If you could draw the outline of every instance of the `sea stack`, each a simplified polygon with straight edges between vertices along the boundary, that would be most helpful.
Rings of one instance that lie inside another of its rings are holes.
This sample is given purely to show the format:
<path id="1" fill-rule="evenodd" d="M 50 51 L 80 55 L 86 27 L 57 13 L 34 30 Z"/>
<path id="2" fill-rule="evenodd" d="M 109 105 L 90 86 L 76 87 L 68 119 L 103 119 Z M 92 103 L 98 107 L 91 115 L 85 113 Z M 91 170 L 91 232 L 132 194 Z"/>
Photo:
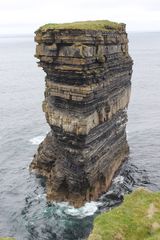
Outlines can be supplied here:
<path id="1" fill-rule="evenodd" d="M 95 200 L 108 189 L 115 173 L 119 168 L 127 157 L 129 150 L 126 138 L 126 127 L 127 117 L 126 110 L 129 102 L 131 85 L 132 64 L 132 60 L 128 53 L 128 40 L 125 25 L 112 22 L 106 20 L 102 21 L 95 21 L 79 22 L 63 24 L 48 24 L 41 27 L 36 31 L 35 40 L 38 44 L 36 48 L 36 57 L 40 60 L 38 64 L 42 67 L 46 74 L 45 83 L 46 81 L 45 98 L 43 104 L 43 110 L 51 130 L 46 137 L 43 142 L 39 145 L 38 150 L 29 168 L 33 170 L 38 174 L 46 177 L 47 195 L 49 200 L 62 201 L 67 201 L 76 207 L 80 207 L 87 201 Z"/>

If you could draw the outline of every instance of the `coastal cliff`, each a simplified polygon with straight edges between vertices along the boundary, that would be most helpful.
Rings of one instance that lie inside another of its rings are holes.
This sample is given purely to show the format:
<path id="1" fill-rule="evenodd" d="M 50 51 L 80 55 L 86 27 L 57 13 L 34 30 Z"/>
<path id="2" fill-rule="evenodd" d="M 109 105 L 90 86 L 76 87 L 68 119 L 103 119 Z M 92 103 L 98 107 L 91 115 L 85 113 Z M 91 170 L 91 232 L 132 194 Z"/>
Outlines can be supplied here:
<path id="1" fill-rule="evenodd" d="M 46 177 L 48 199 L 52 199 L 58 201 L 68 201 L 76 207 L 82 206 L 85 202 L 97 199 L 101 194 L 107 190 L 115 173 L 126 158 L 129 150 L 126 138 L 126 126 L 127 118 L 126 109 L 129 103 L 131 83 L 130 81 L 132 72 L 132 60 L 128 53 L 128 41 L 125 29 L 125 24 L 120 24 L 107 21 L 89 21 L 87 22 L 79 22 L 67 24 L 47 24 L 37 30 L 35 40 L 38 44 L 36 48 L 36 57 L 40 60 L 38 64 L 42 67 L 46 74 L 45 83 L 46 81 L 45 98 L 43 105 L 43 110 L 51 130 L 43 141 L 39 146 L 38 150 L 30 166 L 36 173 Z"/>
<path id="2" fill-rule="evenodd" d="M 124 196 L 124 202 L 120 206 L 115 208 L 110 211 L 101 214 L 95 218 L 94 222 L 94 226 L 92 232 L 87 240 L 160 240 L 160 192 L 152 192 L 147 189 L 143 188 L 138 188 L 132 193 Z"/>

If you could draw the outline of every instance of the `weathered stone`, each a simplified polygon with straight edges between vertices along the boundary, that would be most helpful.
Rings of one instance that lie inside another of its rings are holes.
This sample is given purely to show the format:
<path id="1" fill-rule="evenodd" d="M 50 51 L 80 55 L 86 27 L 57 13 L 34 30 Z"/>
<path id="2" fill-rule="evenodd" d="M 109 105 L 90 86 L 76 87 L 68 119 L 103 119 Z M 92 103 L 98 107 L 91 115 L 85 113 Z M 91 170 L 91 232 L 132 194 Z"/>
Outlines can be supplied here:
<path id="1" fill-rule="evenodd" d="M 101 194 L 107 190 L 111 182 L 113 176 L 127 156 L 128 152 L 128 147 L 125 130 L 127 118 L 126 111 L 129 102 L 130 94 L 130 82 L 132 70 L 132 60 L 128 53 L 128 39 L 123 24 L 119 29 L 108 28 L 109 30 L 58 29 L 50 28 L 46 29 L 40 28 L 36 33 L 35 39 L 38 44 L 36 51 L 36 55 L 40 60 L 39 64 L 47 74 L 46 79 L 45 99 L 43 103 L 43 110 L 45 113 L 47 121 L 51 128 L 51 131 L 40 145 L 30 167 L 40 174 L 47 177 L 47 194 L 49 199 L 60 201 L 68 201 L 75 206 L 79 207 L 88 201 L 97 199 Z"/>
<path id="2" fill-rule="evenodd" d="M 48 45 L 42 44 L 40 44 L 36 46 L 36 55 L 37 57 L 44 56 L 48 57 L 52 56 L 56 56 L 57 51 L 57 47 L 56 44 Z"/>
<path id="3" fill-rule="evenodd" d="M 92 57 L 94 56 L 95 48 L 91 46 L 82 45 L 81 43 L 77 43 L 70 46 L 65 46 L 60 48 L 59 53 L 59 57 L 70 57 L 77 58 Z"/>

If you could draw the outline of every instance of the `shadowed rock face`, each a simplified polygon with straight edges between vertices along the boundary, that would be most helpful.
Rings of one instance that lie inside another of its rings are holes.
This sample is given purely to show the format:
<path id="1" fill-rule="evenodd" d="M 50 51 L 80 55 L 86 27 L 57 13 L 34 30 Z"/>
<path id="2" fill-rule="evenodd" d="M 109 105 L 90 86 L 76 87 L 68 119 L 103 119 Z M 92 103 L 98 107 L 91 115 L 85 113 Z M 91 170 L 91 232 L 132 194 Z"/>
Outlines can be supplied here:
<path id="1" fill-rule="evenodd" d="M 40 60 L 39 64 L 46 73 L 46 80 L 45 99 L 43 103 L 43 108 L 47 121 L 51 128 L 50 132 L 39 146 L 38 150 L 30 166 L 36 173 L 46 177 L 47 181 L 47 192 L 48 198 L 58 201 L 68 201 L 76 207 L 80 207 L 87 201 L 94 200 L 107 190 L 115 173 L 127 156 L 129 150 L 126 138 L 126 123 L 127 119 L 126 110 L 129 102 L 132 70 L 132 60 L 128 53 L 128 41 L 124 23 L 120 29 L 111 29 L 108 31 L 101 30 L 65 29 L 39 29 L 36 33 L 35 40 L 38 44 L 36 48 L 36 57 Z"/>

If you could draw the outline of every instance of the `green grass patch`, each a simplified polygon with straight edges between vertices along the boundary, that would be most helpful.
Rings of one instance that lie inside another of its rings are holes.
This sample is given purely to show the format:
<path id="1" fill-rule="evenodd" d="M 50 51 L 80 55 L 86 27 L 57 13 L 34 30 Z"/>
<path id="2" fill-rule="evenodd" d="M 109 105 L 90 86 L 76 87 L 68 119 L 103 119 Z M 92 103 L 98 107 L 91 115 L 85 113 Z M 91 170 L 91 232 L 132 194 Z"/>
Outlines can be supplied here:
<path id="1" fill-rule="evenodd" d="M 4 237 L 0 237 L 0 240 L 17 240 L 14 238 Z"/>
<path id="2" fill-rule="evenodd" d="M 150 192 L 144 189 L 138 189 L 131 194 L 126 196 L 122 205 L 108 212 L 102 214 L 97 217 L 94 222 L 94 226 L 92 234 L 89 236 L 89 240 L 160 240 L 160 193 L 156 193 Z"/>
<path id="3" fill-rule="evenodd" d="M 118 23 L 107 20 L 97 20 L 95 21 L 83 21 L 79 22 L 65 23 L 59 24 L 53 23 L 47 24 L 43 26 L 42 26 L 36 31 L 40 31 L 44 32 L 48 30 L 52 30 L 69 29 L 86 30 L 102 30 L 106 31 L 113 30 L 121 30 L 124 26 L 124 24 L 122 23 Z"/>

